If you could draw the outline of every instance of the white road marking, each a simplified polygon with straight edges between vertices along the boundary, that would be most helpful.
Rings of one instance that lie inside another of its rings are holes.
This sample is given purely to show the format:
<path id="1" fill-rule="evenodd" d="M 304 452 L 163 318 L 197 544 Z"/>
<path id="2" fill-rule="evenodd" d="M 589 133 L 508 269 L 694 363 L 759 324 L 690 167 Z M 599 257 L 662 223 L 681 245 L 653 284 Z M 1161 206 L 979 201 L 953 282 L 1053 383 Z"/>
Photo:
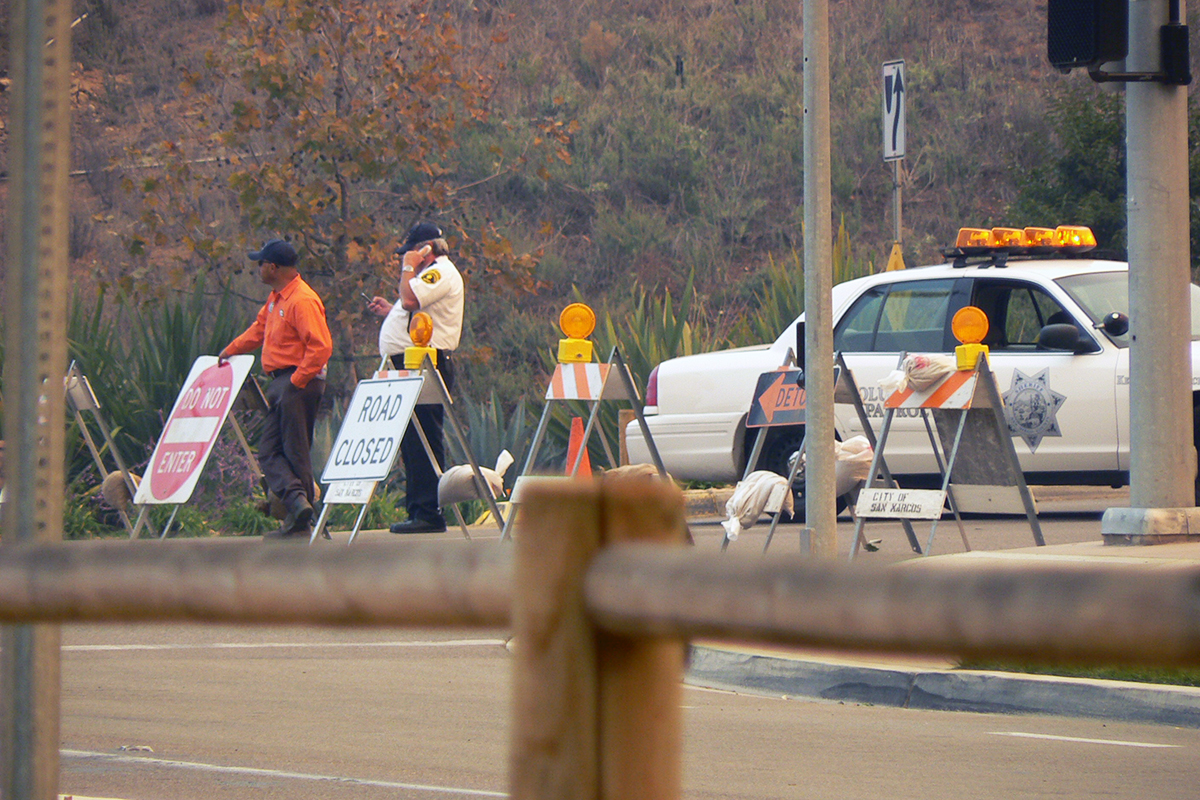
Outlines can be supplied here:
<path id="1" fill-rule="evenodd" d="M 735 690 L 685 683 L 684 688 L 688 690 L 729 695 L 739 695 L 740 693 Z"/>
<path id="2" fill-rule="evenodd" d="M 1039 734 L 1020 732 L 989 732 L 989 735 L 1005 736 L 1078 743 L 1110 745 L 1115 746 L 1149 748 L 1178 748 L 1182 745 L 1110 740 L 1061 736 L 1045 734 Z"/>
<path id="3" fill-rule="evenodd" d="M 355 778 L 246 767 L 237 767 L 144 757 L 115 755 L 108 753 L 62 749 L 60 753 L 62 757 L 108 761 L 131 765 L 135 764 L 229 774 L 258 776 L 262 777 L 335 783 L 475 797 L 488 797 L 503 798 L 508 796 L 506 792 L 501 792 L 453 787 Z"/>
<path id="4" fill-rule="evenodd" d="M 507 641 L 503 639 L 474 639 L 470 640 L 424 641 L 342 642 L 292 643 L 285 642 L 267 643 L 219 643 L 185 644 L 65 645 L 61 650 L 73 652 L 156 651 L 222 649 L 263 649 L 282 648 L 305 649 L 330 648 L 424 648 L 447 647 L 504 647 Z"/>

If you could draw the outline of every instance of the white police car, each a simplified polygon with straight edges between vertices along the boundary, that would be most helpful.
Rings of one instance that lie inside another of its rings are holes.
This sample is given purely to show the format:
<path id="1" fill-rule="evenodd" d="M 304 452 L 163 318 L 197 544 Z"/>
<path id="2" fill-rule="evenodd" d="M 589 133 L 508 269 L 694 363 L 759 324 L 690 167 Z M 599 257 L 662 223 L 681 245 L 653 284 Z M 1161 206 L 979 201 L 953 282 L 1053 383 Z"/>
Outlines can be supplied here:
<path id="1" fill-rule="evenodd" d="M 969 304 L 983 309 L 990 322 L 986 343 L 1021 467 L 1029 484 L 1127 485 L 1129 478 L 1129 367 L 1127 263 L 1080 257 L 1096 245 L 1090 229 L 1062 226 L 1057 229 L 963 229 L 945 264 L 878 274 L 842 283 L 833 288 L 834 344 L 853 373 L 876 434 L 885 412 L 879 380 L 897 368 L 901 353 L 952 353 L 958 343 L 950 331 L 951 317 Z M 662 362 L 649 376 L 644 416 L 667 471 L 680 480 L 734 482 L 742 476 L 755 436 L 747 435 L 746 420 L 759 374 L 783 365 L 789 348 L 795 349 L 803 315 L 771 344 L 676 358 Z M 903 485 L 916 486 L 936 482 L 938 472 L 922 420 L 915 410 L 911 416 L 895 416 L 887 447 L 887 464 Z M 769 428 L 758 467 L 786 474 L 787 457 L 797 449 L 803 434 L 802 426 Z M 1200 410 L 1200 287 L 1190 286 L 1194 418 Z M 862 431 L 852 405 L 835 406 L 837 436 L 843 440 Z M 631 463 L 651 460 L 636 421 L 625 430 Z"/>

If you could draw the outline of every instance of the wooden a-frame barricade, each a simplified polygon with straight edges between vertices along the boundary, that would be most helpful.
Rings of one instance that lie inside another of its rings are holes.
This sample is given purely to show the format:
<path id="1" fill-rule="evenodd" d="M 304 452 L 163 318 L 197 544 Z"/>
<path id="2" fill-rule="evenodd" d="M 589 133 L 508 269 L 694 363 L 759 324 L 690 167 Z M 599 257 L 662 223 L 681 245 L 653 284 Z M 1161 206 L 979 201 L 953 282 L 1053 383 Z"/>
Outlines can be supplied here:
<path id="1" fill-rule="evenodd" d="M 135 502 L 139 486 L 116 445 L 111 428 L 101 412 L 102 406 L 87 377 L 79 368 L 76 362 L 72 361 L 64 378 L 65 399 L 81 436 L 102 480 L 110 473 L 109 466 L 105 463 L 104 452 L 109 452 L 129 498 L 129 504 L 139 509 L 136 521 L 131 521 L 125 506 L 113 505 L 115 510 L 132 539 L 137 538 L 144 527 L 154 532 L 148 516 L 149 504 Z M 243 385 L 233 407 L 238 410 L 266 410 L 266 402 L 260 387 L 252 380 Z M 256 478 L 262 479 L 262 472 L 237 420 L 231 415 L 227 418 Z M 85 418 L 85 413 L 89 415 L 100 432 L 104 442 L 101 448 Z M 180 506 L 176 503 L 172 514 L 159 537 L 165 538 Z"/>
<path id="2" fill-rule="evenodd" d="M 504 524 L 504 518 L 465 435 L 465 430 L 455 413 L 453 401 L 441 375 L 426 356 L 418 370 L 388 369 L 390 358 L 384 358 L 372 381 L 421 378 L 416 401 L 405 422 L 415 428 L 435 474 L 440 479 L 444 472 L 436 459 L 427 435 L 414 412 L 418 405 L 441 405 L 450 440 L 458 447 L 464 460 L 469 464 L 477 494 L 487 503 L 494 518 Z M 329 538 L 325 529 L 332 504 L 362 504 L 346 545 L 353 542 L 361 528 L 370 500 L 378 484 L 378 480 L 329 481 L 322 508 L 310 539 L 310 543 L 323 534 Z M 453 512 L 464 537 L 470 540 L 470 534 L 458 504 L 453 503 Z M 385 478 L 394 468 L 400 450 L 397 446 L 380 480 Z M 362 380 L 360 386 L 371 382 Z"/>
<path id="3" fill-rule="evenodd" d="M 756 470 L 767 435 L 767 428 L 805 423 L 806 395 L 803 391 L 804 371 L 797 362 L 795 353 L 790 347 L 783 364 L 774 371 L 762 374 L 759 379 L 760 386 L 797 386 L 801 391 L 795 396 L 794 401 L 775 408 L 769 418 L 755 419 L 755 413 L 763 403 L 762 392 L 756 391 L 746 426 L 756 428 L 756 439 L 748 458 L 743 480 Z M 837 352 L 834 361 L 835 386 L 833 402 L 853 406 L 868 442 L 875 448 L 876 438 L 852 372 L 845 363 L 842 353 Z M 807 441 L 805 434 L 787 476 L 785 487 L 789 491 L 799 471 Z M 876 454 L 877 463 L 872 465 L 872 475 L 879 474 L 888 486 L 897 486 L 884 460 Z M 772 518 L 763 552 L 769 548 L 782 513 L 782 503 L 771 510 Z M 914 552 L 921 553 L 920 545 L 911 524 L 905 519 L 903 523 Z M 727 532 L 722 541 L 722 552 L 729 547 L 730 538 Z M 806 531 L 801 531 L 801 538 L 806 537 Z"/>
<path id="4" fill-rule="evenodd" d="M 531 477 L 531 471 L 546 434 L 553 402 L 581 401 L 590 404 L 590 410 L 578 451 L 568 473 L 570 477 L 576 476 L 582 463 L 593 431 L 598 434 L 610 466 L 616 467 L 618 462 L 603 430 L 597 425 L 601 401 L 625 401 L 630 403 L 658 474 L 666 481 L 668 476 L 642 411 L 642 399 L 618 347 L 614 346 L 607 363 L 588 362 L 558 363 L 555 368 L 545 395 L 545 404 L 524 465 L 514 484 L 509 514 L 503 525 L 501 541 L 509 540 L 519 498 L 519 485 L 522 480 Z"/>
<path id="5" fill-rule="evenodd" d="M 65 383 L 67 404 L 73 415 L 76 424 L 102 480 L 109 474 L 109 467 L 105 463 L 102 452 L 85 420 L 84 413 L 88 413 L 100 431 L 104 441 L 104 448 L 110 455 L 131 499 L 135 496 L 137 488 L 130 471 L 116 446 L 110 427 L 101 413 L 101 405 L 92 388 L 88 379 L 73 360 L 68 368 Z M 124 506 L 115 508 L 123 525 L 132 536 L 136 536 L 135 526 Z"/>
<path id="6" fill-rule="evenodd" d="M 875 463 L 857 504 L 855 535 L 849 556 L 853 559 L 864 542 L 863 529 L 868 519 L 930 519 L 931 525 L 925 551 L 928 555 L 947 500 L 966 549 L 970 549 L 953 487 L 984 487 L 991 492 L 1015 492 L 1027 517 L 1036 546 L 1045 545 L 1033 498 L 1024 479 L 1008 427 L 996 381 L 985 354 L 980 356 L 974 369 L 954 371 L 923 391 L 908 388 L 894 392 L 885 402 L 885 414 L 873 460 L 882 463 L 893 421 L 898 410 L 919 410 L 942 481 L 940 490 L 909 490 L 875 487 L 873 479 L 877 472 Z"/>

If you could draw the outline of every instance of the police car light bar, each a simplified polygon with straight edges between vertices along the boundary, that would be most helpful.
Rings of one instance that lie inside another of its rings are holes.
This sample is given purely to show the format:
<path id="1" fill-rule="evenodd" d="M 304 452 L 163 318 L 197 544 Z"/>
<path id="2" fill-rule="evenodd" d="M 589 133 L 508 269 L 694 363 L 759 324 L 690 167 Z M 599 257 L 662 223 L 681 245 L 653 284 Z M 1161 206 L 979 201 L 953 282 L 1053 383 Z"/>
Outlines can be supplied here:
<path id="1" fill-rule="evenodd" d="M 1094 249 L 1096 245 L 1094 234 L 1088 227 L 1063 225 L 1056 228 L 1027 227 L 1022 229 L 999 227 L 989 229 L 977 228 L 960 228 L 954 248 L 943 250 L 943 255 L 948 258 L 954 258 L 956 267 L 965 265 L 965 258 L 972 256 L 992 257 L 997 266 L 1002 266 L 1009 255 L 1080 254 Z"/>

